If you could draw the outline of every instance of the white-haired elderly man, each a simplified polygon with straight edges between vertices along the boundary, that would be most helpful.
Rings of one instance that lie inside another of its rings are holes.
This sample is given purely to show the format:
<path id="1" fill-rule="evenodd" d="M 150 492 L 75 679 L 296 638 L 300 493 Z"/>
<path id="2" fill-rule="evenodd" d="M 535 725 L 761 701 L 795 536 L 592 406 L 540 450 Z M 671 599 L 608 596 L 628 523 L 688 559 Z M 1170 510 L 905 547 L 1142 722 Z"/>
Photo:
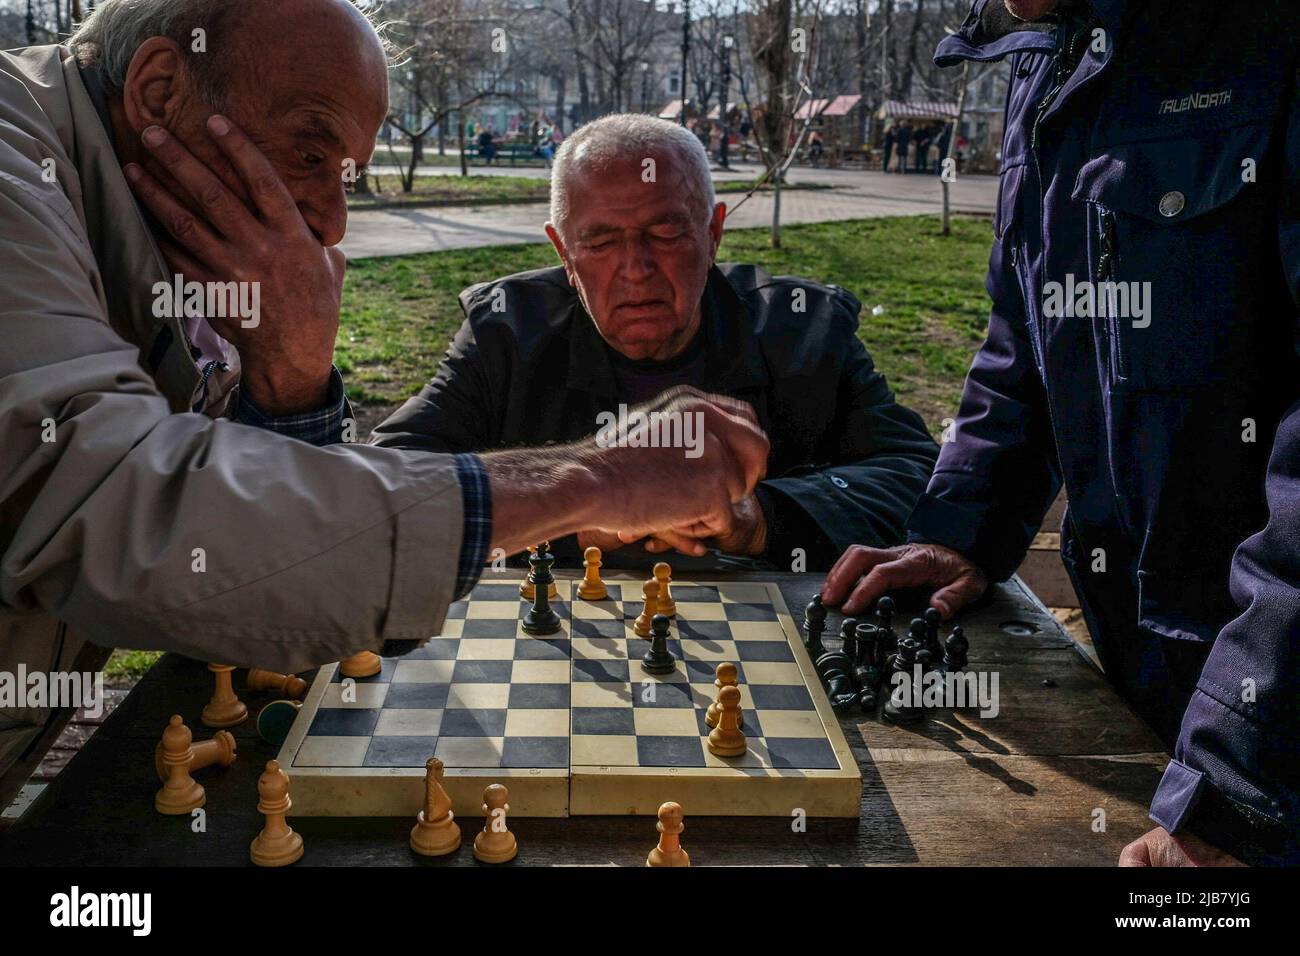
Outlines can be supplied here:
<path id="1" fill-rule="evenodd" d="M 520 552 L 529 544 L 591 527 L 645 534 L 664 521 L 714 520 L 750 493 L 765 467 L 768 446 L 749 409 L 728 399 L 681 391 L 663 400 L 667 411 L 704 417 L 707 453 L 693 461 L 662 449 L 629 449 L 582 436 L 569 445 L 480 456 L 415 453 L 340 443 L 348 431 L 342 384 L 332 366 L 344 260 L 336 247 L 346 222 L 343 170 L 367 161 L 387 109 L 386 51 L 370 22 L 345 0 L 104 0 L 68 43 L 0 54 L 0 674 L 94 671 L 112 646 L 173 649 L 202 660 L 296 671 L 367 649 L 400 654 L 439 632 L 449 604 L 472 587 L 491 547 Z M 26 699 L 0 702 L 0 806 L 4 806 L 81 700 Z M 668 501 L 657 490 L 666 485 L 684 492 Z"/>
<path id="2" fill-rule="evenodd" d="M 718 521 L 659 524 L 640 547 L 610 556 L 616 564 L 643 564 L 670 549 L 716 563 L 709 550 L 761 559 L 780 567 L 828 568 L 846 546 L 866 540 L 882 545 L 901 542 L 904 521 L 924 489 L 938 451 L 918 415 L 898 404 L 856 334 L 860 304 L 844 289 L 796 278 L 771 276 L 751 265 L 714 265 L 727 209 L 715 200 L 707 157 L 696 137 L 678 125 L 642 115 L 610 115 L 582 127 L 564 143 L 553 164 L 551 218 L 545 229 L 563 265 L 473 286 L 460 296 L 466 318 L 434 379 L 375 431 L 379 445 L 460 453 L 571 439 L 619 416 L 619 409 L 681 384 L 728 395 L 752 405 L 772 444 L 767 479 Z M 610 549 L 630 542 L 591 530 L 555 546 L 567 558 L 591 543 Z M 684 492 L 665 485 L 665 498 Z"/>

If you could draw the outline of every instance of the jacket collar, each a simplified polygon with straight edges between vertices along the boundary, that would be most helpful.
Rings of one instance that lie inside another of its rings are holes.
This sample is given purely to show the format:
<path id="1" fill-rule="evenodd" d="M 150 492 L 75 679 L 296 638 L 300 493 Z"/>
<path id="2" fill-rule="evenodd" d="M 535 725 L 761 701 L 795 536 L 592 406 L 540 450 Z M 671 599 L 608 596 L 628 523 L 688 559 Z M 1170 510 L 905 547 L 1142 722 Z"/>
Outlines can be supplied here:
<path id="1" fill-rule="evenodd" d="M 755 329 L 755 322 L 750 310 L 717 265 L 710 268 L 703 301 L 702 333 L 705 337 L 703 368 L 708 390 L 728 394 L 764 387 L 770 382 L 770 376 Z M 619 392 L 616 376 L 609 358 L 607 346 L 574 291 L 570 328 L 570 361 L 566 386 L 571 389 L 617 399 Z"/>
<path id="2" fill-rule="evenodd" d="M 974 0 L 971 9 L 961 27 L 939 43 L 933 61 L 941 67 L 953 66 L 966 59 L 982 62 L 999 60 L 1013 53 L 1029 52 L 1052 53 L 1055 49 L 1055 29 L 1059 19 L 1059 13 L 1052 14 L 1040 21 L 1032 23 L 1017 20 L 1007 13 L 1002 0 Z M 1127 16 L 1137 4 L 1137 0 L 1074 0 L 1074 7 L 1085 6 L 1091 9 L 1113 37 L 1121 30 Z"/>
<path id="3" fill-rule="evenodd" d="M 61 66 L 70 114 L 58 117 L 58 132 L 75 164 L 81 193 L 77 204 L 101 274 L 112 325 L 141 350 L 141 358 L 175 410 L 188 410 L 199 377 L 181 320 L 154 317 L 154 284 L 169 281 L 168 269 L 127 184 L 100 115 L 81 77 L 76 58 L 64 47 L 48 47 L 49 55 L 62 58 Z"/>

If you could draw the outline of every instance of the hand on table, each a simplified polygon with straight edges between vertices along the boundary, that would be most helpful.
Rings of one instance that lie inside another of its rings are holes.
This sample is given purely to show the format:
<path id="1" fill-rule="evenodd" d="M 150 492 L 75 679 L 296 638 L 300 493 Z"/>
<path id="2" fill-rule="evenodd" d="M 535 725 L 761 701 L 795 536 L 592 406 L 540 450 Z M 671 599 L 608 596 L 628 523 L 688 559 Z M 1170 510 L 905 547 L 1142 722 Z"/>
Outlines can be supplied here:
<path id="1" fill-rule="evenodd" d="M 980 569 L 957 552 L 941 546 L 929 544 L 908 544 L 899 547 L 880 549 L 859 545 L 852 546 L 842 555 L 829 573 L 821 593 L 824 602 L 832 606 L 842 605 L 841 610 L 844 615 L 856 615 L 866 610 L 881 596 L 892 590 L 924 586 L 934 588 L 930 602 L 947 620 L 962 607 L 980 597 L 989 583 Z"/>
<path id="2" fill-rule="evenodd" d="M 206 317 L 216 332 L 239 349 L 244 385 L 263 412 L 275 416 L 319 408 L 326 399 L 338 327 L 346 257 L 337 247 L 325 248 L 306 222 L 275 168 L 239 127 L 216 115 L 208 120 L 208 132 L 237 174 L 248 197 L 247 202 L 171 133 L 157 126 L 145 130 L 141 140 L 157 162 L 183 193 L 179 196 L 139 165 L 129 164 L 124 171 L 136 195 L 171 236 L 158 242 L 170 266 L 189 282 L 258 282 L 260 301 L 256 324 L 245 327 L 240 317 Z"/>
<path id="3" fill-rule="evenodd" d="M 1244 866 L 1238 859 L 1186 832 L 1175 837 L 1161 827 L 1157 827 L 1126 846 L 1121 854 L 1117 865 L 1123 867 Z"/>

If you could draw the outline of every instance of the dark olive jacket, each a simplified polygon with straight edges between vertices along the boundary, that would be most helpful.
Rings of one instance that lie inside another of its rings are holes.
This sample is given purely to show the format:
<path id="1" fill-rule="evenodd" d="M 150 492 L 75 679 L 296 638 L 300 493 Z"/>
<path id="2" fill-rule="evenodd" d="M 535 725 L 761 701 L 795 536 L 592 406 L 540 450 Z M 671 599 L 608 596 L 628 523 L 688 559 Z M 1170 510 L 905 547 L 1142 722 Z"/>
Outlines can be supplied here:
<path id="1" fill-rule="evenodd" d="M 905 520 L 925 487 L 939 451 L 917 413 L 899 405 L 856 334 L 860 304 L 847 290 L 790 277 L 772 277 L 752 265 L 725 265 L 710 271 L 703 330 L 705 341 L 701 387 L 750 402 L 772 443 L 767 476 L 758 491 L 770 528 L 767 560 L 789 568 L 796 548 L 806 553 L 808 570 L 824 569 L 851 543 L 886 545 L 902 541 Z M 469 288 L 459 297 L 466 317 L 434 379 L 375 430 L 376 444 L 445 452 L 471 452 L 576 440 L 598 431 L 597 415 L 624 404 L 607 347 L 560 267 L 515 275 Z M 576 546 L 568 542 L 556 546 L 561 557 Z"/>

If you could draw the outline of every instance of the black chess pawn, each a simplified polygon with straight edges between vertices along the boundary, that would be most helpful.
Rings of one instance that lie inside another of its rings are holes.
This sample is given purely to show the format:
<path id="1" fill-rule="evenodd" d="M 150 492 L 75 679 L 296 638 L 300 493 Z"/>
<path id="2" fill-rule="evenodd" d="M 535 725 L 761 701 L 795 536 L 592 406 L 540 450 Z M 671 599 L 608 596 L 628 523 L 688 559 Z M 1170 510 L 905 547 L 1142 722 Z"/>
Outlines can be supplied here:
<path id="1" fill-rule="evenodd" d="M 876 603 L 877 627 L 877 652 L 879 661 L 883 663 L 886 657 L 893 654 L 896 649 L 897 637 L 893 630 L 892 621 L 895 608 L 893 599 L 887 595 L 881 597 Z"/>
<path id="2" fill-rule="evenodd" d="M 895 604 L 893 599 L 886 594 L 878 600 L 876 605 L 877 621 L 878 627 L 886 631 L 892 631 L 892 619 L 895 609 Z"/>
<path id="3" fill-rule="evenodd" d="M 926 622 L 922 619 L 918 618 L 911 621 L 907 640 L 914 644 L 915 662 L 921 664 L 923 672 L 929 670 L 933 660 L 926 633 Z"/>
<path id="4" fill-rule="evenodd" d="M 651 647 L 642 657 L 641 668 L 648 673 L 657 675 L 671 673 L 675 670 L 676 659 L 668 648 L 668 642 L 670 630 L 670 618 L 661 614 L 655 614 L 651 622 Z"/>
<path id="5" fill-rule="evenodd" d="M 842 651 L 848 657 L 850 661 L 856 663 L 858 656 L 858 649 L 856 636 L 857 620 L 850 617 L 842 620 L 840 632 L 842 641 Z"/>
<path id="6" fill-rule="evenodd" d="M 529 564 L 532 570 L 531 576 L 534 582 L 534 598 L 532 607 L 524 618 L 522 628 L 527 633 L 541 635 L 552 634 L 561 630 L 561 618 L 550 605 L 549 594 L 551 585 L 555 580 L 551 571 L 555 561 L 554 555 L 545 550 L 544 546 L 529 556 Z"/>
<path id="7" fill-rule="evenodd" d="M 959 625 L 955 625 L 945 642 L 944 656 L 943 660 L 946 671 L 956 672 L 961 670 L 967 666 L 968 660 L 969 641 L 964 634 L 964 629 Z"/>
<path id="8" fill-rule="evenodd" d="M 816 595 L 805 608 L 804 628 L 806 633 L 805 646 L 811 657 L 815 660 L 826 652 L 821 639 L 824 630 L 827 612 L 820 595 Z"/>
<path id="9" fill-rule="evenodd" d="M 939 636 L 939 629 L 942 622 L 942 614 L 936 607 L 928 607 L 923 615 L 926 626 L 927 647 L 933 660 L 937 662 L 941 658 L 943 649 Z"/>

